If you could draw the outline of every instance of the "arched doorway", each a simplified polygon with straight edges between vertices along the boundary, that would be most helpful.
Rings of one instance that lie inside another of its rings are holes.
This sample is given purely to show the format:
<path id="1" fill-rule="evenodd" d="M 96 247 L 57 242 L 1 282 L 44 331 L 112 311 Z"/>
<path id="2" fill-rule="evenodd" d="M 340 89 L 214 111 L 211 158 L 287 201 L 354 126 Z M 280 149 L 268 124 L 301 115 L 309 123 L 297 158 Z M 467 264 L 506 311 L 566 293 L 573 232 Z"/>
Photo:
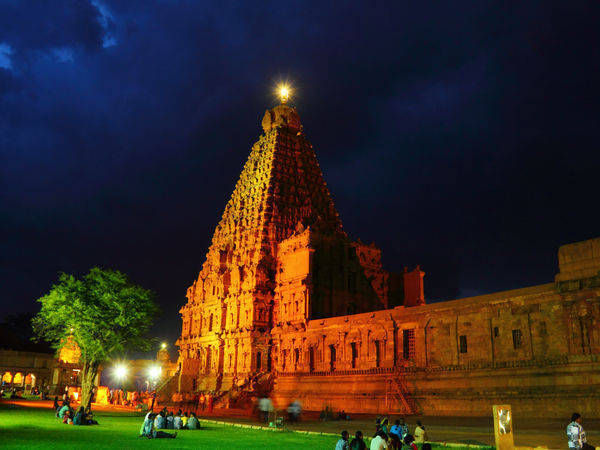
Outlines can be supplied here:
<path id="1" fill-rule="evenodd" d="M 31 373 L 30 373 L 26 375 L 25 380 L 25 384 L 26 386 L 30 386 L 31 388 L 35 387 L 36 383 L 36 378 L 35 374 Z"/>
<path id="2" fill-rule="evenodd" d="M 14 376 L 13 381 L 13 385 L 23 385 L 24 379 L 23 374 L 19 372 L 17 372 Z"/>
<path id="3" fill-rule="evenodd" d="M 13 376 L 12 375 L 10 372 L 5 372 L 2 377 L 2 381 L 3 385 L 4 383 L 8 384 L 12 383 Z"/>

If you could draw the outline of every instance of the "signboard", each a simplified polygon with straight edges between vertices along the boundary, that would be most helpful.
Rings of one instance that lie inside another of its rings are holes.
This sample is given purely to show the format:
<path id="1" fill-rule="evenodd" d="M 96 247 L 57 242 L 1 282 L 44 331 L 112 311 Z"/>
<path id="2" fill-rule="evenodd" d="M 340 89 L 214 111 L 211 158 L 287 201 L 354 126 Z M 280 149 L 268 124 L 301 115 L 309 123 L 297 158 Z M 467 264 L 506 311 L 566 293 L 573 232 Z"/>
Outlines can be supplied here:
<path id="1" fill-rule="evenodd" d="M 514 448 L 513 428 L 512 419 L 512 411 L 510 405 L 493 405 L 493 415 L 494 427 L 496 450 L 513 450 Z"/>

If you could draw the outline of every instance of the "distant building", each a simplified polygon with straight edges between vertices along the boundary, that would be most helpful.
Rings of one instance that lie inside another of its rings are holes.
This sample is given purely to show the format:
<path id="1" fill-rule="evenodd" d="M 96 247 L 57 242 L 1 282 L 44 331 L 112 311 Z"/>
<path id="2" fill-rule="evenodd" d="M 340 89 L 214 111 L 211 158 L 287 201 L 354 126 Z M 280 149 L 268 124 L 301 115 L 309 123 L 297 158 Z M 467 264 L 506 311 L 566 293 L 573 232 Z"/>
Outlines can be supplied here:
<path id="1" fill-rule="evenodd" d="M 406 414 L 449 415 L 489 415 L 493 403 L 512 403 L 514 413 L 566 417 L 576 410 L 587 416 L 600 417 L 600 391 L 589 387 L 600 384 L 600 238 L 562 247 L 559 251 L 559 272 L 554 283 L 426 306 L 423 291 L 423 273 L 419 268 L 396 275 L 383 270 L 379 248 L 349 239 L 342 226 L 313 151 L 295 109 L 283 104 L 266 112 L 262 123 L 264 132 L 252 150 L 216 230 L 200 274 L 187 293 L 188 303 L 181 309 L 182 321 L 177 389 L 181 392 L 246 390 L 251 393 L 267 389 L 281 407 L 298 398 L 307 409 L 318 410 L 326 406 L 351 412 L 400 412 Z"/>
<path id="2" fill-rule="evenodd" d="M 67 386 L 72 387 L 80 386 L 79 374 L 80 370 L 78 363 L 69 362 L 56 358 L 55 354 L 12 350 L 0 350 L 0 372 L 2 376 L 2 386 L 5 390 L 14 388 L 28 392 L 37 387 L 40 391 L 45 390 L 51 395 L 57 395 L 62 394 Z"/>

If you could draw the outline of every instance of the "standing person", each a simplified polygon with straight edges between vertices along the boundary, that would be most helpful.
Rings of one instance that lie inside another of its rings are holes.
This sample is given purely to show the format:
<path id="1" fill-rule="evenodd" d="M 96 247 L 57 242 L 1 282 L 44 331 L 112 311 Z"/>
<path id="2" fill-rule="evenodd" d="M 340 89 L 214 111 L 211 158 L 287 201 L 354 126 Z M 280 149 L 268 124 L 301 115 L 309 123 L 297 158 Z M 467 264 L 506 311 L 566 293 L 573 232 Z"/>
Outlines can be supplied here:
<path id="1" fill-rule="evenodd" d="M 567 427 L 566 432 L 568 439 L 568 446 L 570 450 L 594 450 L 594 446 L 588 444 L 587 441 L 586 433 L 581 424 L 582 423 L 582 419 L 581 415 L 577 413 L 573 413 L 571 418 L 571 422 Z"/>
<path id="2" fill-rule="evenodd" d="M 409 432 L 409 430 L 407 425 L 405 422 L 404 418 L 400 418 L 399 428 L 400 428 L 401 433 L 400 435 L 401 441 L 404 441 Z"/>
<path id="3" fill-rule="evenodd" d="M 388 418 L 384 418 L 381 423 L 381 430 L 386 436 L 387 437 L 389 433 L 388 430 L 388 424 L 389 426 Z"/>
<path id="4" fill-rule="evenodd" d="M 56 414 L 57 418 L 58 416 L 58 412 L 60 408 L 60 406 L 58 402 L 58 396 L 55 396 L 54 399 L 53 409 L 55 410 Z"/>
<path id="5" fill-rule="evenodd" d="M 414 432 L 415 443 L 424 443 L 427 439 L 425 428 L 422 424 L 421 421 L 416 421 L 417 425 Z"/>
<path id="6" fill-rule="evenodd" d="M 187 424 L 189 419 L 189 412 L 185 412 L 181 419 L 182 421 L 182 428 L 185 429 L 187 428 Z"/>
<path id="7" fill-rule="evenodd" d="M 362 431 L 356 431 L 355 436 L 351 442 L 350 443 L 350 450 L 366 450 L 367 448 L 366 444 L 363 439 L 363 435 Z"/>
<path id="8" fill-rule="evenodd" d="M 401 449 L 402 447 L 402 430 L 400 426 L 400 421 L 397 419 L 390 429 L 389 434 L 391 447 L 396 450 Z"/>
<path id="9" fill-rule="evenodd" d="M 290 404 L 287 411 L 288 411 L 289 417 L 290 422 L 297 422 L 299 419 L 301 412 L 301 406 L 300 401 L 296 400 Z"/>
<path id="10" fill-rule="evenodd" d="M 212 413 L 213 411 L 213 404 L 214 396 L 211 392 L 211 394 L 209 394 L 207 399 L 208 413 Z"/>
<path id="11" fill-rule="evenodd" d="M 348 450 L 349 448 L 348 442 L 349 434 L 349 433 L 345 430 L 341 432 L 341 437 L 336 444 L 335 449 L 336 450 Z"/>
<path id="12" fill-rule="evenodd" d="M 268 422 L 268 418 L 270 409 L 272 408 L 272 404 L 270 399 L 266 397 L 264 397 L 259 399 L 259 403 L 258 407 L 260 412 L 262 421 L 266 423 Z"/>
<path id="13" fill-rule="evenodd" d="M 156 396 L 156 391 L 152 391 L 152 399 L 150 409 L 152 412 L 155 404 Z"/>
<path id="14" fill-rule="evenodd" d="M 384 432 L 380 430 L 371 441 L 370 450 L 383 450 L 388 449 L 387 442 L 387 436 Z"/>

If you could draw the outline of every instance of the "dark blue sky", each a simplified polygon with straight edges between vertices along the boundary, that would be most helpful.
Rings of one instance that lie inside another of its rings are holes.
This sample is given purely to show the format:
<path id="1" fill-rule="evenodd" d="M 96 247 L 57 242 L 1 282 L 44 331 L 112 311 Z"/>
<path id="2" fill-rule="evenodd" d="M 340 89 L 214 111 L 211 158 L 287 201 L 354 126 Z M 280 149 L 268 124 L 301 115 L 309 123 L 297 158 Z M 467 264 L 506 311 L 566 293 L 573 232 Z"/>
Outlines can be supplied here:
<path id="1" fill-rule="evenodd" d="M 297 93 L 294 99 L 348 233 L 381 247 L 389 270 L 420 264 L 426 272 L 426 297 L 435 301 L 552 281 L 557 270 L 556 251 L 560 244 L 599 236 L 600 18 L 597 1 L 464 2 L 316 2 L 82 1 L 0 1 L 0 216 L 1 230 L 0 315 L 36 310 L 35 300 L 46 292 L 60 271 L 82 273 L 97 264 L 129 273 L 135 281 L 156 291 L 165 314 L 156 327 L 157 335 L 174 339 L 180 331 L 178 312 L 187 289 L 200 269 L 210 238 L 252 144 L 260 133 L 263 110 L 274 105 L 273 86 L 281 79 L 290 79 Z"/>

